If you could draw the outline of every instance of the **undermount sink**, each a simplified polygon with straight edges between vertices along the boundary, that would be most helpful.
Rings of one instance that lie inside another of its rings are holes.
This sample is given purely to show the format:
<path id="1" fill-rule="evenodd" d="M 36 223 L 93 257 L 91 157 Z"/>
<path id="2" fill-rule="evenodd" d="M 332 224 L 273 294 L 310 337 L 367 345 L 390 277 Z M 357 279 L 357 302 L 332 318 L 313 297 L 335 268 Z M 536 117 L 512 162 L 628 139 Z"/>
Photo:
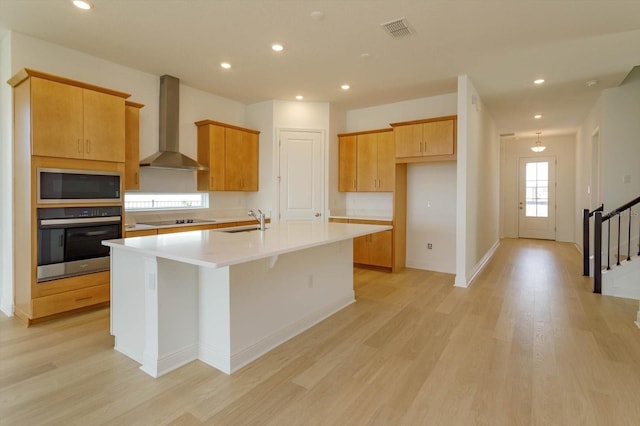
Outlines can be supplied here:
<path id="1" fill-rule="evenodd" d="M 225 228 L 217 230 L 220 232 L 231 233 L 238 233 L 245 232 L 258 231 L 259 229 L 255 226 L 250 226 L 252 227 L 233 228 L 223 229 Z"/>

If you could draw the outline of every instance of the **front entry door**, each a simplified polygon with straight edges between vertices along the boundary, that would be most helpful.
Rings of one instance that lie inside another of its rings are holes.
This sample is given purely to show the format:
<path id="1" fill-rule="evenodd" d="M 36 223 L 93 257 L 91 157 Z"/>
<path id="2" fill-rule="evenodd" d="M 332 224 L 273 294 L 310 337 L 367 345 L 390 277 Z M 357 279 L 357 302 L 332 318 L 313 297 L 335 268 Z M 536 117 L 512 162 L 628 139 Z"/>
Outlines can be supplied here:
<path id="1" fill-rule="evenodd" d="M 279 176 L 280 182 L 279 189 L 280 199 L 279 204 L 281 221 L 301 220 L 308 221 L 318 221 L 323 220 L 322 213 L 324 209 L 323 201 L 324 185 L 324 145 L 321 131 L 281 131 L 279 135 L 280 152 L 279 157 Z"/>
<path id="2" fill-rule="evenodd" d="M 519 171 L 519 209 L 518 234 L 520 238 L 529 238 L 555 240 L 556 236 L 556 201 L 555 197 L 556 181 L 556 157 L 530 157 L 528 158 L 520 158 Z"/>

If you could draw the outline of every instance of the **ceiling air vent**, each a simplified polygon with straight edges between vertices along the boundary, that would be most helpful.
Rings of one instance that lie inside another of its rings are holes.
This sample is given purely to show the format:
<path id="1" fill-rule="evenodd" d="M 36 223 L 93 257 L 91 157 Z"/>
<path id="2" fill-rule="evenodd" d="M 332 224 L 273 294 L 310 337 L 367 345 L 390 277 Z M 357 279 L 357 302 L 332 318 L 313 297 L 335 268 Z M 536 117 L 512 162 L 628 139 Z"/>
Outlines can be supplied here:
<path id="1" fill-rule="evenodd" d="M 400 38 L 408 36 L 412 34 L 412 32 L 408 26 L 406 19 L 402 17 L 380 25 L 388 32 L 391 37 L 396 38 Z"/>

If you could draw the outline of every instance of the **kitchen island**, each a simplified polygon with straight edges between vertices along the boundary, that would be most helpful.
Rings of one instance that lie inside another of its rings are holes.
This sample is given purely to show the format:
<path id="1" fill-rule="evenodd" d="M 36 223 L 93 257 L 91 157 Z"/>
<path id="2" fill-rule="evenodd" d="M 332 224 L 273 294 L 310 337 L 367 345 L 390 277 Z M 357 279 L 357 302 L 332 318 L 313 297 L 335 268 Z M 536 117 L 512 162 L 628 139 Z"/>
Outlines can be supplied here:
<path id="1" fill-rule="evenodd" d="M 153 377 L 158 377 L 196 359 L 200 360 L 226 373 L 230 374 L 284 342 L 355 301 L 353 287 L 353 238 L 387 230 L 389 226 L 314 222 L 271 223 L 265 231 L 228 232 L 234 229 L 200 231 L 103 241 L 111 250 L 111 334 L 115 336 L 115 349 L 142 364 L 141 369 Z"/>

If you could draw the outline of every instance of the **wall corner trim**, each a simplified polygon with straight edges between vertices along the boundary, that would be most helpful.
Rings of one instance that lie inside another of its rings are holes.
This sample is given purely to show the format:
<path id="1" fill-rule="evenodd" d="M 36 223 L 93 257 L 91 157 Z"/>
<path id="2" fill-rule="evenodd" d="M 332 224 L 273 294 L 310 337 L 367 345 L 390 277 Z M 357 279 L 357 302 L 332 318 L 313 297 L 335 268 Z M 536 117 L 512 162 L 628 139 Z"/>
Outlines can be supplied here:
<path id="1" fill-rule="evenodd" d="M 500 244 L 500 240 L 497 240 L 492 246 L 485 254 L 482 258 L 473 268 L 469 276 L 466 280 L 458 275 L 456 275 L 454 286 L 457 287 L 468 288 L 472 283 L 477 276 L 482 270 L 493 256 L 497 249 Z"/>

